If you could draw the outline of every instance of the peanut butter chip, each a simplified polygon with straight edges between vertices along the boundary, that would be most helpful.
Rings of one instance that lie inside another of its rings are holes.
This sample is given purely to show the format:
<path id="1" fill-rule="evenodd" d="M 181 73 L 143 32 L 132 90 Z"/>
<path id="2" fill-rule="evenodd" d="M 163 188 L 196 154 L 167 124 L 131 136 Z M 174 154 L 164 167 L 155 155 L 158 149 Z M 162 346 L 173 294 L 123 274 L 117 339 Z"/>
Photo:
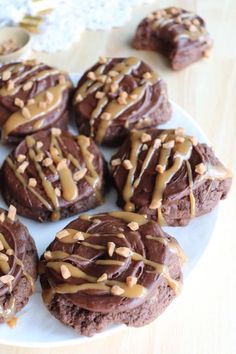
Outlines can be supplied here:
<path id="1" fill-rule="evenodd" d="M 102 99 L 105 95 L 105 93 L 100 91 L 97 91 L 95 95 L 95 98 L 98 99 Z"/>
<path id="2" fill-rule="evenodd" d="M 27 168 L 29 164 L 29 162 L 28 161 L 24 161 L 21 165 L 18 166 L 17 171 L 21 174 L 23 174 Z"/>
<path id="3" fill-rule="evenodd" d="M 27 107 L 23 107 L 21 112 L 24 118 L 29 119 L 31 118 L 31 114 L 28 108 Z"/>
<path id="4" fill-rule="evenodd" d="M 0 250 L 1 252 L 4 248 L 2 241 L 0 239 Z"/>
<path id="5" fill-rule="evenodd" d="M 63 263 L 60 268 L 61 270 L 61 274 L 64 279 L 67 279 L 71 277 L 71 274 L 68 268 Z"/>
<path id="6" fill-rule="evenodd" d="M 62 159 L 57 165 L 57 169 L 59 172 L 62 168 L 63 169 L 67 167 L 67 160 L 66 159 Z"/>
<path id="7" fill-rule="evenodd" d="M 44 254 L 44 258 L 47 260 L 51 260 L 52 259 L 52 255 L 51 251 L 46 251 Z"/>
<path id="8" fill-rule="evenodd" d="M 0 215 L 0 221 L 2 224 L 5 220 L 5 215 L 3 211 Z"/>
<path id="9" fill-rule="evenodd" d="M 7 70 L 3 72 L 2 75 L 2 80 L 5 81 L 9 80 L 11 77 L 11 72 Z"/>
<path id="10" fill-rule="evenodd" d="M 118 72 L 114 70 L 110 70 L 108 73 L 109 76 L 114 77 L 118 76 L 120 74 Z"/>
<path id="11" fill-rule="evenodd" d="M 13 80 L 9 80 L 7 84 L 7 90 L 9 91 L 14 89 L 15 85 Z"/>
<path id="12" fill-rule="evenodd" d="M 195 172 L 201 175 L 203 175 L 206 171 L 206 167 L 203 163 L 199 163 L 201 164 L 196 165 L 195 170 Z"/>
<path id="13" fill-rule="evenodd" d="M 9 248 L 10 249 L 6 250 L 6 254 L 10 256 L 14 255 L 14 250 Z"/>
<path id="14" fill-rule="evenodd" d="M 52 159 L 48 157 L 49 158 L 46 158 L 44 159 L 42 164 L 44 165 L 42 166 L 48 167 L 52 165 L 53 164 L 53 160 Z"/>
<path id="15" fill-rule="evenodd" d="M 83 96 L 80 94 L 79 93 L 76 97 L 76 102 L 82 102 L 83 100 Z"/>
<path id="16" fill-rule="evenodd" d="M 128 287 L 132 287 L 137 284 L 137 278 L 133 276 L 128 276 L 126 279 L 126 283 Z"/>
<path id="17" fill-rule="evenodd" d="M 24 101 L 16 97 L 14 100 L 15 107 L 16 106 L 22 108 L 24 107 Z"/>
<path id="18" fill-rule="evenodd" d="M 3 253 L 0 252 L 0 260 L 6 261 L 6 263 L 9 259 L 9 257 Z"/>
<path id="19" fill-rule="evenodd" d="M 57 186 L 54 191 L 55 191 L 56 196 L 59 197 L 61 196 L 61 192 L 59 188 Z"/>
<path id="20" fill-rule="evenodd" d="M 100 83 L 105 83 L 105 82 L 107 78 L 107 76 L 105 75 L 100 75 L 97 77 L 97 81 L 102 82 Z"/>
<path id="21" fill-rule="evenodd" d="M 35 104 L 35 100 L 36 99 L 32 98 L 28 100 L 27 103 L 28 106 Z"/>
<path id="22" fill-rule="evenodd" d="M 29 178 L 28 185 L 30 187 L 34 187 L 32 188 L 36 187 L 37 183 L 37 180 L 34 178 Z"/>
<path id="23" fill-rule="evenodd" d="M 161 145 L 161 139 L 158 138 L 157 137 L 154 141 L 153 145 L 154 149 L 158 149 Z"/>
<path id="24" fill-rule="evenodd" d="M 40 162 L 43 160 L 44 156 L 45 155 L 41 152 L 35 156 L 35 161 Z"/>
<path id="25" fill-rule="evenodd" d="M 146 80 L 148 80 L 152 78 L 152 74 L 149 72 L 147 72 L 143 74 L 143 78 Z"/>
<path id="26" fill-rule="evenodd" d="M 69 232 L 68 231 L 64 229 L 64 230 L 59 231 L 56 235 L 57 238 L 60 239 L 61 239 L 68 236 L 69 234 Z"/>
<path id="27" fill-rule="evenodd" d="M 141 136 L 141 142 L 143 143 L 147 142 L 151 140 L 151 135 L 147 134 L 148 133 L 143 133 Z"/>
<path id="28" fill-rule="evenodd" d="M 17 157 L 17 161 L 21 163 L 22 162 L 26 159 L 26 155 L 22 154 L 19 154 Z"/>
<path id="29" fill-rule="evenodd" d="M 87 172 L 87 168 L 83 167 L 85 168 L 83 168 L 80 170 L 74 173 L 76 174 L 73 175 L 73 179 L 77 182 L 83 178 L 86 174 Z"/>
<path id="30" fill-rule="evenodd" d="M 80 231 L 76 232 L 76 233 L 73 237 L 73 239 L 80 241 L 83 241 L 85 239 L 83 233 Z"/>
<path id="31" fill-rule="evenodd" d="M 113 254 L 115 249 L 115 243 L 113 242 L 108 242 L 107 246 L 108 252 L 108 254 L 111 258 Z"/>
<path id="32" fill-rule="evenodd" d="M 123 294 L 124 293 L 124 289 L 123 289 L 117 285 L 113 285 L 115 286 L 112 286 L 111 290 L 111 294 L 114 295 L 119 296 Z"/>
<path id="33" fill-rule="evenodd" d="M 99 63 L 102 64 L 106 64 L 107 62 L 107 58 L 104 56 L 100 56 L 99 59 Z"/>
<path id="34" fill-rule="evenodd" d="M 13 276 L 9 274 L 7 275 L 5 275 L 0 277 L 0 281 L 5 284 L 9 284 L 10 283 L 14 280 L 14 276 Z"/>
<path id="35" fill-rule="evenodd" d="M 126 170 L 131 170 L 133 166 L 130 160 L 126 159 L 123 161 L 123 165 Z"/>
<path id="36" fill-rule="evenodd" d="M 102 282 L 107 280 L 108 278 L 107 273 L 103 273 L 97 280 L 97 282 Z"/>
<path id="37" fill-rule="evenodd" d="M 10 205 L 8 212 L 8 213 L 7 217 L 12 221 L 14 222 L 16 217 L 17 209 L 12 205 Z"/>
<path id="38" fill-rule="evenodd" d="M 52 128 L 51 131 L 52 135 L 55 136 L 60 136 L 62 132 L 60 128 Z"/>
<path id="39" fill-rule="evenodd" d="M 131 221 L 133 222 L 130 222 L 127 226 L 133 231 L 135 231 L 139 229 L 139 224 L 137 222 Z"/>
<path id="40" fill-rule="evenodd" d="M 94 72 L 90 71 L 87 75 L 87 77 L 93 81 L 95 81 L 96 80 L 96 76 Z"/>
<path id="41" fill-rule="evenodd" d="M 117 254 L 126 258 L 128 258 L 131 254 L 132 253 L 130 249 L 126 247 L 119 247 L 115 250 L 116 254 Z"/>
<path id="42" fill-rule="evenodd" d="M 119 87 L 118 83 L 112 83 L 110 87 L 111 92 L 113 93 L 117 91 Z"/>
<path id="43" fill-rule="evenodd" d="M 175 141 L 174 140 L 170 140 L 170 141 L 164 143 L 163 146 L 164 149 L 172 149 L 174 147 L 175 143 Z"/>
<path id="44" fill-rule="evenodd" d="M 185 139 L 183 136 L 176 136 L 175 141 L 178 143 L 182 143 L 180 144 L 184 143 Z"/>
<path id="45" fill-rule="evenodd" d="M 111 161 L 111 166 L 115 167 L 121 164 L 121 160 L 122 159 L 118 158 Z"/>
<path id="46" fill-rule="evenodd" d="M 176 129 L 175 130 L 175 135 L 180 136 L 184 136 L 185 134 L 185 129 L 181 127 L 180 127 Z"/>
<path id="47" fill-rule="evenodd" d="M 43 146 L 43 142 L 41 141 L 37 141 L 36 143 L 36 147 L 37 149 L 41 149 Z"/>
<path id="48" fill-rule="evenodd" d="M 31 81 L 26 82 L 23 86 L 23 90 L 26 91 L 30 90 L 32 88 L 33 84 L 33 82 Z"/>

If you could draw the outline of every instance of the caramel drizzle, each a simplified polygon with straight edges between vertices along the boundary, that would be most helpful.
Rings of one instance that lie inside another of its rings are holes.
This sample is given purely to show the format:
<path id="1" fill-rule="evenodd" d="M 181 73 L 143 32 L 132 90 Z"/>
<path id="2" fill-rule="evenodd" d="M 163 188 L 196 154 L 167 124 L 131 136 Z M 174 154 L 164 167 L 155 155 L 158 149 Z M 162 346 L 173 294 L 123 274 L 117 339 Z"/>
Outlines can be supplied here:
<path id="1" fill-rule="evenodd" d="M 14 250 L 12 250 L 10 246 L 1 232 L 0 235 L 0 239 L 2 243 L 5 250 L 10 250 L 12 251 L 12 255 L 11 256 L 15 258 L 16 264 L 21 268 L 23 276 L 28 280 L 31 286 L 32 292 L 33 294 L 35 291 L 35 285 L 34 280 L 30 274 L 25 270 L 23 262 L 16 256 Z M 3 305 L 0 305 L 0 317 L 4 318 L 4 322 L 14 317 L 15 313 L 15 297 L 11 296 L 8 304 L 6 309 L 3 308 Z M 0 260 L 0 266 L 1 270 L 4 274 L 8 274 L 10 271 L 10 267 L 8 261 Z M 13 289 L 12 288 L 12 284 L 10 283 L 8 284 L 9 292 L 11 293 Z"/>
<path id="2" fill-rule="evenodd" d="M 118 118 L 121 114 L 131 107 L 135 105 L 143 96 L 145 92 L 147 86 L 155 83 L 158 79 L 157 75 L 153 72 L 151 78 L 146 80 L 138 87 L 133 90 L 129 95 L 134 95 L 137 97 L 134 99 L 127 97 L 127 102 L 125 105 L 121 105 L 118 103 L 116 98 L 109 101 L 108 97 L 104 96 L 102 99 L 98 100 L 97 105 L 93 111 L 92 111 L 90 123 L 91 127 L 91 135 L 94 136 L 94 123 L 95 119 L 99 118 L 102 113 L 108 113 L 110 118 L 106 120 L 101 118 L 99 124 L 96 134 L 95 138 L 96 142 L 101 143 L 103 140 L 108 128 L 114 119 Z M 123 79 L 127 75 L 131 74 L 132 71 L 136 69 L 140 66 L 140 60 L 134 57 L 131 57 L 126 59 L 122 62 L 115 65 L 111 70 L 118 72 L 118 75 L 111 79 L 111 84 L 104 84 L 92 81 L 88 79 L 77 91 L 76 95 L 75 102 L 79 95 L 84 99 L 89 94 L 96 91 L 100 87 L 104 86 L 104 92 L 106 93 L 110 90 L 110 85 L 114 84 L 119 84 Z M 96 76 L 102 72 L 104 72 L 105 66 L 101 64 L 95 72 Z"/>
<path id="3" fill-rule="evenodd" d="M 60 274 L 62 265 L 66 266 L 70 273 L 72 278 L 79 278 L 88 281 L 84 284 L 80 285 L 76 285 L 69 283 L 60 284 L 55 286 L 49 282 L 51 289 L 44 292 L 44 298 L 47 299 L 51 298 L 53 293 L 75 293 L 79 291 L 94 289 L 110 292 L 113 285 L 119 285 L 124 291 L 122 296 L 130 298 L 135 298 L 147 295 L 147 289 L 140 284 L 136 284 L 129 288 L 126 283 L 114 280 L 106 280 L 101 283 L 97 283 L 98 278 L 89 275 L 77 267 L 68 262 L 64 261 L 67 257 L 76 257 L 76 255 L 71 255 L 62 251 L 52 251 L 49 260 L 45 265 L 47 267 L 55 271 Z M 180 292 L 181 284 L 170 276 L 168 267 L 166 265 L 157 263 L 147 259 L 140 254 L 130 250 L 131 252 L 130 256 L 132 260 L 137 262 L 141 261 L 146 265 L 154 268 L 154 272 L 165 278 L 169 286 L 177 293 Z M 98 244 L 92 244 L 86 241 L 89 237 L 99 236 L 103 236 L 105 235 L 91 234 L 82 231 L 81 233 L 85 239 L 77 241 L 74 236 L 79 232 L 74 229 L 65 229 L 68 233 L 68 235 L 60 239 L 60 242 L 65 243 L 75 243 L 80 242 L 80 244 L 86 247 L 91 247 L 98 250 L 106 248 Z M 149 221 L 142 215 L 126 212 L 113 212 L 108 214 L 128 222 L 135 221 L 141 226 Z M 148 235 L 146 237 L 163 243 L 167 247 L 178 255 L 180 259 L 183 259 L 183 252 L 176 242 L 160 237 L 155 237 Z M 96 265 L 125 266 L 125 261 L 110 259 L 99 259 L 94 261 Z"/>
<path id="4" fill-rule="evenodd" d="M 50 202 L 49 202 L 41 195 L 37 192 L 35 188 L 29 186 L 25 177 L 18 171 L 17 166 L 10 157 L 7 157 L 6 161 L 14 172 L 17 178 L 23 186 L 36 196 L 39 201 L 52 213 L 52 220 L 56 220 L 60 219 L 60 204 L 53 185 L 47 178 L 40 163 L 36 159 L 38 154 L 44 154 L 42 148 L 37 148 L 35 139 L 28 135 L 25 139 L 28 150 L 28 154 L 39 176 L 46 195 Z M 66 163 L 58 171 L 54 164 L 56 165 L 65 158 L 69 161 L 77 168 L 80 169 L 81 167 L 78 160 L 70 153 L 65 153 L 66 156 L 64 157 L 62 150 L 58 142 L 63 143 L 60 137 L 57 137 L 51 134 L 51 139 L 49 151 L 53 161 L 52 165 L 48 166 L 52 173 L 58 174 L 62 190 L 62 196 L 67 201 L 75 201 L 78 196 L 78 191 L 77 184 L 74 180 L 70 169 Z M 89 138 L 82 136 L 78 136 L 77 141 L 88 171 L 84 177 L 94 190 L 97 198 L 100 202 L 102 199 L 100 191 L 101 182 L 93 164 L 93 154 L 89 152 L 88 148 L 90 144 Z"/>
<path id="5" fill-rule="evenodd" d="M 30 105 L 28 103 L 24 106 L 29 110 L 30 118 L 25 118 L 22 113 L 22 111 L 18 111 L 12 114 L 7 120 L 3 126 L 3 139 L 6 139 L 14 130 L 23 125 L 38 119 L 45 116 L 49 113 L 58 108 L 61 104 L 63 91 L 68 87 L 68 82 L 64 84 L 59 84 L 53 87 L 48 88 L 47 91 L 52 94 L 52 98 L 51 102 L 47 102 L 46 108 L 44 109 L 40 108 L 39 103 L 45 100 L 45 92 L 40 93 L 34 97 L 35 103 Z"/>
<path id="6" fill-rule="evenodd" d="M 195 13 L 179 13 L 175 15 L 174 15 L 170 12 L 167 11 L 168 9 L 165 10 L 165 15 L 164 15 L 159 19 L 155 19 L 152 24 L 152 31 L 156 31 L 157 28 L 161 28 L 169 24 L 170 24 L 170 28 L 174 26 L 180 25 L 184 23 L 180 23 L 176 22 L 177 17 L 181 19 L 182 20 L 189 20 L 189 21 L 195 18 L 197 18 Z M 206 35 L 206 30 L 200 23 L 196 25 L 193 25 L 196 27 L 196 31 L 192 32 L 186 29 L 184 30 L 179 34 L 175 37 L 174 41 L 178 41 L 181 38 L 185 38 L 183 37 L 189 38 L 192 40 L 196 40 L 201 38 L 205 33 Z"/>

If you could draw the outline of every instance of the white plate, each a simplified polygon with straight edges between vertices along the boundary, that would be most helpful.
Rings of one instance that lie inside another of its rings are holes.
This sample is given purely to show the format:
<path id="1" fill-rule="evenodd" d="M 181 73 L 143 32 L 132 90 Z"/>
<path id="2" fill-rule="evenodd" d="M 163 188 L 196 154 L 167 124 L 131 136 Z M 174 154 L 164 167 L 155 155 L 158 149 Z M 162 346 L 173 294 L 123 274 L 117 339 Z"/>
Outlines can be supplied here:
<path id="1" fill-rule="evenodd" d="M 118 330 L 122 326 L 113 326 L 101 334 L 96 335 L 91 338 L 80 336 L 70 329 L 63 325 L 52 316 L 46 309 L 42 301 L 40 291 L 40 286 L 38 282 L 36 294 L 32 295 L 28 304 L 21 312 L 17 314 L 18 320 L 15 328 L 10 328 L 5 324 L 1 324 L 0 335 L 0 343 L 17 346 L 30 347 L 39 347 L 60 346 L 90 341 Z M 217 216 L 217 208 L 209 214 L 193 219 L 187 227 L 165 227 L 165 230 L 171 235 L 177 238 L 188 257 L 188 262 L 185 267 L 184 272 L 186 276 L 193 268 L 199 260 L 208 243 L 213 231 Z M 22 217 L 20 217 L 21 221 L 27 226 L 36 243 L 39 255 L 41 255 L 50 242 L 54 239 L 56 232 L 64 227 L 77 216 L 75 216 L 55 223 L 50 222 L 42 224 Z M 183 110 L 176 104 L 172 102 L 173 113 L 172 118 L 169 122 L 161 126 L 161 128 L 171 128 L 184 127 L 187 133 L 196 137 L 199 142 L 210 143 L 196 122 Z M 116 192 L 112 189 L 107 196 L 105 204 L 91 211 L 91 213 L 94 213 L 118 209 L 115 203 L 116 199 Z M 2 162 L 11 149 L 1 145 L 0 156 L 0 162 Z M 116 149 L 101 148 L 107 161 L 114 152 Z M 0 206 L 7 208 L 5 203 L 0 199 Z M 77 81 L 78 75 L 74 74 L 72 77 L 73 81 Z M 75 129 L 71 126 L 71 131 L 76 133 Z"/>

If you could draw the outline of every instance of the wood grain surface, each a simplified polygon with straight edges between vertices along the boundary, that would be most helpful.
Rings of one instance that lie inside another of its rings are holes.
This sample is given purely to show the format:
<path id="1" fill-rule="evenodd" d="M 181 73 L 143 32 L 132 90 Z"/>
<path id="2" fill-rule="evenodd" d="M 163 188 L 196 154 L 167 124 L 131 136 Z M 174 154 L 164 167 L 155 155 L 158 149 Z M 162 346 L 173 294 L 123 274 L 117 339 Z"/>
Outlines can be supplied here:
<path id="1" fill-rule="evenodd" d="M 67 51 L 55 54 L 33 53 L 36 58 L 71 72 L 81 72 L 96 61 L 99 55 L 118 56 L 138 55 L 154 67 L 168 83 L 170 97 L 192 115 L 204 130 L 214 146 L 218 155 L 232 170 L 236 171 L 236 47 L 235 39 L 236 35 L 236 0 L 211 0 L 163 1 L 159 0 L 150 5 L 133 8 L 133 18 L 122 28 L 106 32 L 85 32 L 80 41 Z M 159 319 L 150 325 L 139 329 L 132 329 L 124 328 L 119 332 L 102 339 L 95 339 L 84 344 L 60 348 L 30 349 L 0 346 L 0 354 L 60 354 L 64 353 L 95 354 L 155 354 L 236 354 L 236 243 L 235 226 L 236 212 L 236 189 L 234 184 L 228 199 L 221 203 L 219 216 L 213 237 L 202 258 L 186 282 L 182 293 Z M 169 6 L 175 5 L 198 12 L 206 21 L 210 32 L 214 40 L 214 48 L 209 59 L 205 59 L 180 72 L 171 71 L 163 57 L 155 53 L 133 50 L 130 45 L 135 29 L 140 20 L 153 9 Z"/>

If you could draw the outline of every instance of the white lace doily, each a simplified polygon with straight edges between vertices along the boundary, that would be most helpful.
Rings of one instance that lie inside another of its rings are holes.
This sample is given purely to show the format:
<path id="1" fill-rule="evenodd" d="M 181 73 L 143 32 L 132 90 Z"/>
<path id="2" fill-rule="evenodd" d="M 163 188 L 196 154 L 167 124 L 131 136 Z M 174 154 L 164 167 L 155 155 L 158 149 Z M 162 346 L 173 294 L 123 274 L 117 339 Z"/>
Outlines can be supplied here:
<path id="1" fill-rule="evenodd" d="M 153 1 L 151 0 L 55 0 L 49 0 L 50 5 L 55 5 L 54 11 L 44 17 L 44 21 L 40 26 L 40 33 L 33 35 L 32 42 L 32 49 L 50 52 L 69 48 L 73 42 L 78 41 L 82 32 L 86 29 L 97 30 L 106 30 L 114 27 L 118 27 L 125 23 L 129 18 L 133 7 L 145 3 Z M 7 25 L 17 25 L 25 14 L 35 15 L 36 8 L 35 3 L 31 0 L 0 0 L 0 26 Z"/>

